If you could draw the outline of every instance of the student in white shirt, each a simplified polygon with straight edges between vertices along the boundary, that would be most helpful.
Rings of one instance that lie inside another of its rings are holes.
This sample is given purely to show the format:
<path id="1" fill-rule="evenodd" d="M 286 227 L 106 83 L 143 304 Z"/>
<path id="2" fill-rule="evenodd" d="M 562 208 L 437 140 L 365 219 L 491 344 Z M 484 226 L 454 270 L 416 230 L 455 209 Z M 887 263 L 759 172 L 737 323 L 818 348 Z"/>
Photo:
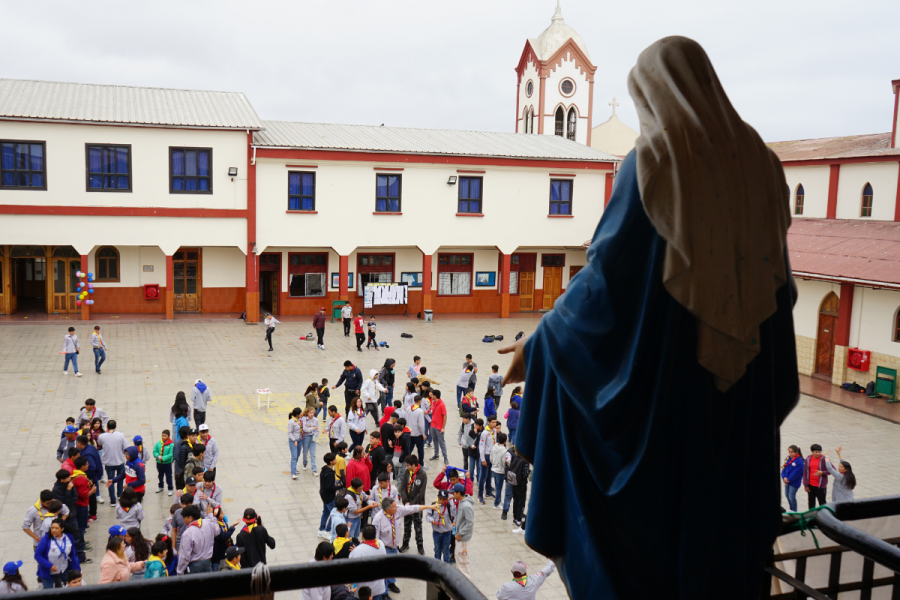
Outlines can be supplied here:
<path id="1" fill-rule="evenodd" d="M 352 317 L 353 317 L 353 310 L 351 305 L 348 303 L 343 305 L 341 309 L 342 322 L 343 322 L 344 337 L 351 337 L 350 333 Z"/>
<path id="2" fill-rule="evenodd" d="M 264 321 L 266 328 L 266 332 L 265 339 L 269 344 L 269 351 L 273 351 L 272 339 L 272 335 L 275 329 L 275 325 L 280 323 L 271 313 L 267 313 L 266 317 Z"/>

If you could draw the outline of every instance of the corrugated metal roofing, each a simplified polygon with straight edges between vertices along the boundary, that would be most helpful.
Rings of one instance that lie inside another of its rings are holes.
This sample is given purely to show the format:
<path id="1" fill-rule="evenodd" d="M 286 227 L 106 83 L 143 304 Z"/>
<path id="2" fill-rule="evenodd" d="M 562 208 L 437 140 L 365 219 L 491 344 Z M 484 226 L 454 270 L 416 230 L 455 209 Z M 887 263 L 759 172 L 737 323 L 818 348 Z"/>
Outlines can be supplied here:
<path id="1" fill-rule="evenodd" d="M 619 158 L 558 136 L 452 130 L 426 129 L 277 121 L 263 121 L 264 130 L 254 134 L 255 146 L 398 153 L 503 157 L 527 159 L 583 160 L 590 161 L 619 161 Z"/>
<path id="2" fill-rule="evenodd" d="M 34 119 L 38 120 L 133 124 L 137 125 L 245 129 L 259 129 L 262 122 L 243 93 L 70 83 L 6 79 L 0 79 L 0 118 Z"/>
<path id="3" fill-rule="evenodd" d="M 786 162 L 802 160 L 865 157 L 885 155 L 900 155 L 900 148 L 890 148 L 891 132 L 886 133 L 826 138 L 776 142 L 767 144 L 778 156 L 782 162 Z"/>
<path id="4" fill-rule="evenodd" d="M 792 271 L 825 276 L 849 278 L 881 283 L 900 284 L 900 222 L 821 219 L 795 219 L 788 232 L 788 246 Z"/>

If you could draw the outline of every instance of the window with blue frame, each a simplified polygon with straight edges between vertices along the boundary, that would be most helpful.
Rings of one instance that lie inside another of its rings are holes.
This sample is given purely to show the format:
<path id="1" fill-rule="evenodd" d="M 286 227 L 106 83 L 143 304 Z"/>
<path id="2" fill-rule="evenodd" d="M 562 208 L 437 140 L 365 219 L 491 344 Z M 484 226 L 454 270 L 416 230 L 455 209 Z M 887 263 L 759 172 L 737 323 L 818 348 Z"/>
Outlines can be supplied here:
<path id="1" fill-rule="evenodd" d="M 30 141 L 5 141 L 0 141 L 0 187 L 7 188 L 46 190 L 47 186 L 45 168 L 45 143 Z"/>
<path id="2" fill-rule="evenodd" d="M 460 177 L 459 188 L 458 213 L 477 214 L 482 214 L 482 192 L 483 182 L 481 177 Z"/>
<path id="3" fill-rule="evenodd" d="M 573 181 L 569 180 L 551 180 L 550 199 L 550 215 L 572 215 L 572 193 Z"/>
<path id="4" fill-rule="evenodd" d="M 376 212 L 386 212 L 397 213 L 401 212 L 401 175 L 388 175 L 376 174 Z"/>
<path id="5" fill-rule="evenodd" d="M 196 148 L 170 147 L 170 193 L 190 193 L 205 194 L 212 193 L 212 148 Z"/>
<path id="6" fill-rule="evenodd" d="M 86 144 L 88 169 L 87 178 L 87 191 L 118 192 L 131 192 L 131 145 Z"/>
<path id="7" fill-rule="evenodd" d="M 288 210 L 293 211 L 315 211 L 315 173 L 307 172 L 289 172 L 289 195 Z"/>

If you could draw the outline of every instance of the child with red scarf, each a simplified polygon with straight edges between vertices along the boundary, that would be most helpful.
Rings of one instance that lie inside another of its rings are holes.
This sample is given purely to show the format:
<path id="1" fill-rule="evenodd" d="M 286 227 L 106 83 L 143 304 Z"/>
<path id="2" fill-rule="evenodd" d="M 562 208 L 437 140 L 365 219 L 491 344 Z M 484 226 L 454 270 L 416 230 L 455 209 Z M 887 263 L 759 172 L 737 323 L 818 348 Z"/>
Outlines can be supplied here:
<path id="1" fill-rule="evenodd" d="M 242 569 L 248 568 L 252 569 L 257 563 L 266 563 L 266 546 L 275 550 L 276 543 L 274 539 L 270 537 L 266 529 L 262 526 L 261 518 L 254 509 L 249 508 L 244 511 L 243 518 L 244 527 L 238 534 L 236 540 L 236 546 L 244 548 L 240 563 Z"/>
<path id="2" fill-rule="evenodd" d="M 400 502 L 406 505 L 424 505 L 427 486 L 427 476 L 425 470 L 419 465 L 417 457 L 413 455 L 408 455 L 405 460 L 407 467 L 402 473 L 399 484 Z M 417 548 L 420 555 L 425 555 L 422 528 L 422 515 L 417 512 L 404 519 L 404 532 L 403 543 L 399 550 L 402 554 L 409 549 L 409 542 L 414 525 L 415 529 Z"/>
<path id="3" fill-rule="evenodd" d="M 139 449 L 135 446 L 129 446 L 125 451 L 127 458 L 124 471 L 114 478 L 108 480 L 105 487 L 109 488 L 113 484 L 119 482 L 124 478 L 126 486 L 130 486 L 136 493 L 138 502 L 142 501 L 145 491 L 145 468 L 141 458 Z"/>

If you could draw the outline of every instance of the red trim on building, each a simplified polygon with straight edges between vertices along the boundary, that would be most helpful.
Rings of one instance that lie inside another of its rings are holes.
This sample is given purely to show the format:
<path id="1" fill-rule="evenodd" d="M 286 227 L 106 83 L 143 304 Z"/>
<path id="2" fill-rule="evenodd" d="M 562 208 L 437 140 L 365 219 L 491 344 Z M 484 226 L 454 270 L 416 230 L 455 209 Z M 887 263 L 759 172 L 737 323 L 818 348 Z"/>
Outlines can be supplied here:
<path id="1" fill-rule="evenodd" d="M 894 80 L 892 83 L 892 88 L 895 95 L 895 101 L 894 105 L 892 129 L 891 142 L 891 148 L 896 148 L 897 118 L 898 120 L 898 106 L 900 106 L 900 80 Z"/>
<path id="2" fill-rule="evenodd" d="M 174 272 L 173 255 L 166 255 L 166 293 L 165 300 L 166 306 L 165 310 L 166 318 L 170 320 L 174 318 Z"/>
<path id="3" fill-rule="evenodd" d="M 423 310 L 430 310 L 432 306 L 432 255 L 423 253 L 423 261 L 422 265 L 423 271 L 422 291 L 423 297 Z"/>
<path id="4" fill-rule="evenodd" d="M 448 252 L 444 253 L 438 253 L 438 264 L 437 268 L 438 276 L 438 284 L 439 282 L 441 273 L 445 272 L 470 273 L 470 294 L 453 294 L 441 295 L 439 285 L 437 297 L 462 297 L 473 296 L 475 288 L 474 263 L 474 253 L 468 252 Z M 463 264 L 449 264 L 441 265 L 441 256 L 467 256 L 471 257 L 469 265 Z"/>
<path id="5" fill-rule="evenodd" d="M 573 170 L 571 169 L 611 171 L 614 163 L 576 160 L 531 159 L 523 158 L 476 157 L 443 155 L 372 153 L 368 152 L 257 148 L 257 157 L 292 160 L 307 159 L 318 161 L 346 161 L 387 162 L 417 164 L 480 165 Z"/>
<path id="6" fill-rule="evenodd" d="M 840 164 L 832 164 L 830 168 L 826 218 L 829 219 L 836 219 L 836 214 L 837 202 L 840 168 Z"/>
<path id="7" fill-rule="evenodd" d="M 460 217 L 481 217 L 485 216 L 483 214 L 471 213 L 456 213 L 455 216 Z"/>
<path id="8" fill-rule="evenodd" d="M 288 168 L 302 168 L 307 169 L 305 168 L 313 169 L 318 168 L 318 165 L 293 165 L 287 164 L 289 165 L 284 165 Z"/>
<path id="9" fill-rule="evenodd" d="M 402 171 L 405 169 L 403 168 L 397 168 L 377 167 L 373 167 L 373 170 L 380 171 Z"/>
<path id="10" fill-rule="evenodd" d="M 401 212 L 376 212 L 378 211 L 371 213 L 374 215 L 393 215 L 395 216 L 404 214 Z"/>
<path id="11" fill-rule="evenodd" d="M 574 218 L 574 215 L 547 215 L 549 219 L 550 218 Z"/>
<path id="12" fill-rule="evenodd" d="M 894 221 L 900 221 L 900 163 L 898 163 L 898 180 L 896 197 L 895 204 L 895 214 Z"/>
<path id="13" fill-rule="evenodd" d="M 607 206 L 611 197 L 614 183 L 614 176 L 611 172 L 606 175 L 605 189 L 604 196 L 604 208 Z"/>
<path id="14" fill-rule="evenodd" d="M 288 252 L 287 271 L 288 274 L 304 273 L 328 273 L 329 259 L 329 252 Z M 300 264 L 291 264 L 291 256 L 302 256 L 304 255 L 326 256 L 324 265 L 320 265 L 312 264 L 308 265 Z M 330 282 L 326 281 L 326 286 L 330 286 Z"/>
<path id="15" fill-rule="evenodd" d="M 849 346 L 850 323 L 851 323 L 853 300 L 855 286 L 851 283 L 841 283 L 840 292 L 839 313 L 837 323 L 835 329 L 835 344 L 841 346 Z"/>
<path id="16" fill-rule="evenodd" d="M 520 96 L 521 78 L 521 74 L 517 78 L 516 101 L 516 117 L 514 131 L 519 134 L 519 116 Z"/>
<path id="17" fill-rule="evenodd" d="M 318 214 L 318 211 L 314 211 L 292 210 L 285 210 L 286 214 Z"/>
<path id="18" fill-rule="evenodd" d="M 782 161 L 783 167 L 814 166 L 849 164 L 860 163 L 883 162 L 895 162 L 900 161 L 900 155 L 893 154 L 891 155 L 880 155 L 856 157 L 836 158 L 811 159 L 805 160 Z"/>
<path id="19" fill-rule="evenodd" d="M 247 166 L 248 170 L 247 185 L 247 208 L 246 212 L 247 226 L 246 263 L 245 290 L 246 301 L 245 306 L 247 323 L 255 323 L 259 321 L 259 288 L 258 261 L 255 257 L 256 235 L 256 221 L 257 217 L 256 204 L 256 166 L 253 159 L 253 133 L 249 131 L 247 145 Z"/>
<path id="20" fill-rule="evenodd" d="M 0 205 L 0 214 L 25 215 L 97 216 L 174 217 L 205 218 L 247 218 L 249 210 L 235 209 L 215 209 L 193 208 L 189 209 L 169 208 L 91 207 L 69 206 L 23 205 Z"/>
<path id="21" fill-rule="evenodd" d="M 339 255 L 339 300 L 349 300 L 348 280 L 349 266 L 349 255 Z"/>
<path id="22" fill-rule="evenodd" d="M 545 87 L 546 75 L 543 74 L 543 67 L 539 66 L 538 70 L 539 82 L 539 99 L 538 114 L 539 118 L 538 129 L 538 134 L 544 134 L 544 113 Z"/>
<path id="23" fill-rule="evenodd" d="M 463 170 L 457 169 L 457 173 L 478 174 L 485 174 L 486 172 L 487 171 L 475 170 Z"/>
<path id="24" fill-rule="evenodd" d="M 549 176 L 554 177 L 572 177 L 572 178 L 576 177 L 576 174 L 564 173 L 549 173 Z"/>

